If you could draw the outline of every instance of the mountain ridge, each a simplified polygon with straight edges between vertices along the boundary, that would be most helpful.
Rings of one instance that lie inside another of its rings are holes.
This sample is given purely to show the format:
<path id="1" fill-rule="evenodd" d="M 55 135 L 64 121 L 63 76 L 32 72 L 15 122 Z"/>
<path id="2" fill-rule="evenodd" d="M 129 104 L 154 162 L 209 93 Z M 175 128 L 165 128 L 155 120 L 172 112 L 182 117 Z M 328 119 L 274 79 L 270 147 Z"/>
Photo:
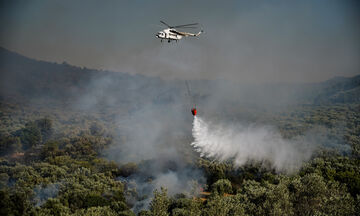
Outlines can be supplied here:
<path id="1" fill-rule="evenodd" d="M 149 102 L 170 103 L 185 94 L 183 80 L 164 80 L 159 77 L 152 77 L 138 74 L 134 75 L 122 72 L 118 72 L 92 69 L 70 65 L 64 62 L 62 64 L 33 59 L 0 47 L 0 75 L 1 79 L 0 96 L 15 95 L 24 99 L 35 98 L 45 98 L 56 99 L 63 101 L 75 100 L 81 95 L 90 92 L 94 92 L 94 88 L 101 89 L 104 95 L 113 95 L 113 92 L 122 92 L 116 96 L 118 101 L 131 101 L 137 103 L 142 100 L 146 103 Z M 238 92 L 244 91 L 244 87 L 249 92 L 256 92 L 255 95 L 260 98 L 270 92 L 274 92 L 277 96 L 273 100 L 282 100 L 288 101 L 288 99 L 297 103 L 311 103 L 315 104 L 338 103 L 351 103 L 360 101 L 360 74 L 352 77 L 334 77 L 321 83 L 273 84 L 259 84 L 252 86 L 243 85 L 241 89 L 239 84 L 230 81 L 212 80 L 194 80 L 195 97 L 205 98 L 214 93 L 210 90 L 216 85 L 222 85 L 220 91 L 226 86 L 230 86 L 227 91 Z M 268 101 L 272 99 L 273 95 L 268 97 L 262 97 Z M 238 98 L 239 101 L 247 101 L 243 98 Z M 131 99 L 127 98 L 130 94 L 133 98 Z"/>

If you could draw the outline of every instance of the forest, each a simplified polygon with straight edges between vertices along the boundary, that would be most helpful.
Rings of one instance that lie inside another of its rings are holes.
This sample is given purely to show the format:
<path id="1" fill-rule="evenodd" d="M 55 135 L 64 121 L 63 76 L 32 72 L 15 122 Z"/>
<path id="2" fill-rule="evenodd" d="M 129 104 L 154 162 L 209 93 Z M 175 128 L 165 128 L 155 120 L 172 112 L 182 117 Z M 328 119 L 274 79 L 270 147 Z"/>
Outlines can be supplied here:
<path id="1" fill-rule="evenodd" d="M 180 81 L 166 81 L 156 78 L 75 67 L 65 63 L 61 64 L 36 61 L 0 48 L 1 93 L 0 98 L 0 215 L 154 215 L 159 216 L 202 215 L 206 216 L 237 215 L 359 215 L 360 209 L 360 76 L 348 78 L 337 77 L 326 82 L 293 86 L 272 86 L 256 87 L 257 94 L 252 97 L 239 96 L 235 99 L 221 98 L 222 113 L 217 111 L 217 105 L 212 105 L 213 93 L 209 89 L 213 81 L 198 81 L 193 91 L 203 116 L 219 121 L 234 122 L 241 121 L 274 126 L 286 140 L 305 135 L 309 129 L 314 129 L 318 144 L 309 160 L 304 162 L 299 170 L 292 172 L 279 172 L 265 161 L 250 161 L 243 166 L 237 166 L 230 160 L 220 162 L 202 156 L 191 147 L 191 127 L 192 117 L 188 107 L 182 105 L 186 98 L 186 90 Z M 273 88 L 279 98 L 291 98 L 285 102 L 273 103 L 263 100 L 251 101 L 265 91 Z M 180 183 L 166 188 L 159 179 L 173 174 Z M 158 124 L 166 126 L 167 130 L 153 139 L 151 129 L 158 129 Z M 150 147 L 143 146 L 133 149 L 137 142 L 152 143 Z M 175 110 L 186 114 L 170 115 L 167 110 Z M 133 134 L 133 125 L 139 125 L 140 133 Z M 238 86 L 232 85 L 230 91 L 239 91 Z M 142 125 L 147 125 L 150 132 L 142 131 Z M 283 89 L 297 89 L 291 92 Z"/>

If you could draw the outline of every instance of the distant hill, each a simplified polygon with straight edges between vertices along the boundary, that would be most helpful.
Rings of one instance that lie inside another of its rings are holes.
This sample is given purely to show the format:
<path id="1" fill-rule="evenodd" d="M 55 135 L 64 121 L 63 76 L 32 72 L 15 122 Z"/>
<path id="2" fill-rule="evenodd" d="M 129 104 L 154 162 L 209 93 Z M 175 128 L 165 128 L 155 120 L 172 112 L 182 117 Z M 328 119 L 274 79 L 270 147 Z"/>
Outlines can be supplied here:
<path id="1" fill-rule="evenodd" d="M 135 109 L 146 104 L 173 104 L 187 102 L 187 93 L 183 80 L 168 80 L 140 75 L 131 75 L 126 73 L 97 70 L 73 66 L 66 63 L 59 64 L 31 59 L 0 47 L 0 98 L 15 98 L 22 101 L 42 100 L 46 103 L 55 103 L 68 104 L 81 100 L 93 106 L 102 106 L 125 107 L 129 109 Z M 193 93 L 198 103 L 209 104 L 216 98 L 217 102 L 234 107 L 239 106 L 245 103 L 252 104 L 275 104 L 298 103 L 315 104 L 338 103 L 349 103 L 360 102 L 360 75 L 351 78 L 337 77 L 324 82 L 308 84 L 290 84 L 242 85 L 228 81 L 216 81 L 203 80 L 191 81 Z"/>
<path id="2" fill-rule="evenodd" d="M 358 75 L 350 78 L 340 77 L 336 77 L 325 82 L 320 84 L 322 88 L 321 89 L 318 95 L 315 99 L 314 103 L 349 103 L 360 102 L 360 75 Z"/>
<path id="3" fill-rule="evenodd" d="M 132 75 L 124 73 L 90 69 L 86 68 L 73 66 L 66 63 L 59 64 L 31 59 L 5 49 L 0 47 L 0 97 L 5 97 L 20 98 L 24 101 L 28 101 L 44 99 L 48 102 L 73 103 L 82 98 L 87 97 L 95 97 L 86 99 L 95 100 L 97 104 L 103 100 L 107 100 L 102 104 L 106 107 L 110 102 L 114 105 L 128 104 L 136 101 L 137 104 L 147 102 L 150 100 L 159 100 L 159 97 L 169 97 L 163 94 L 172 82 L 166 83 L 158 78 L 153 78 L 140 75 Z M 172 89 L 177 86 L 170 86 Z M 174 92 L 169 90 L 167 92 Z"/>
<path id="4" fill-rule="evenodd" d="M 1 95 L 5 96 L 9 94 L 20 96 L 26 98 L 45 96 L 61 98 L 70 96 L 70 88 L 76 92 L 82 91 L 83 84 L 89 81 L 90 77 L 95 75 L 94 71 L 83 68 L 76 67 L 65 64 L 60 64 L 34 60 L 2 48 L 0 48 L 0 59 Z"/>

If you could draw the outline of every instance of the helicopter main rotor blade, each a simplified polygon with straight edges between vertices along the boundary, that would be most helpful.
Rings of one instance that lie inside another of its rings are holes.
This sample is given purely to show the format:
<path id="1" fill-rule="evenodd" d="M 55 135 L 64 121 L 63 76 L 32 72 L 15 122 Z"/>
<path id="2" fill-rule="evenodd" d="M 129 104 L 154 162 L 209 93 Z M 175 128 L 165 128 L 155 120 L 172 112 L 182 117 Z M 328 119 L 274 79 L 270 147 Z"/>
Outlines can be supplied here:
<path id="1" fill-rule="evenodd" d="M 187 29 L 195 29 L 199 27 L 195 26 L 184 26 L 182 27 L 178 27 L 176 28 Z"/>
<path id="2" fill-rule="evenodd" d="M 193 23 L 191 24 L 187 24 L 183 25 L 173 26 L 175 28 L 185 27 L 190 26 L 198 25 L 198 23 Z"/>
<path id="3" fill-rule="evenodd" d="M 169 28 L 174 28 L 163 21 L 160 21 L 161 23 L 165 25 Z"/>

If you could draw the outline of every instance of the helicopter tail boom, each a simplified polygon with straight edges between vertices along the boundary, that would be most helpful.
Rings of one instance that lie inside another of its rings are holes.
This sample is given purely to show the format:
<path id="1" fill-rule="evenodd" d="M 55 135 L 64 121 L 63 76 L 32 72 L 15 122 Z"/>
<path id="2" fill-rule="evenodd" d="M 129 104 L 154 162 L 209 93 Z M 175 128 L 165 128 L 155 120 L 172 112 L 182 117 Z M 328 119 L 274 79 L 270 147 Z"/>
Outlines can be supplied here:
<path id="1" fill-rule="evenodd" d="M 199 32 L 195 34 L 186 32 L 178 32 L 178 31 L 176 32 L 186 37 L 190 36 L 194 37 L 198 37 L 202 32 L 203 34 L 203 30 L 199 31 Z"/>
<path id="2" fill-rule="evenodd" d="M 198 36 L 205 31 L 202 30 L 200 31 L 195 35 Z"/>

